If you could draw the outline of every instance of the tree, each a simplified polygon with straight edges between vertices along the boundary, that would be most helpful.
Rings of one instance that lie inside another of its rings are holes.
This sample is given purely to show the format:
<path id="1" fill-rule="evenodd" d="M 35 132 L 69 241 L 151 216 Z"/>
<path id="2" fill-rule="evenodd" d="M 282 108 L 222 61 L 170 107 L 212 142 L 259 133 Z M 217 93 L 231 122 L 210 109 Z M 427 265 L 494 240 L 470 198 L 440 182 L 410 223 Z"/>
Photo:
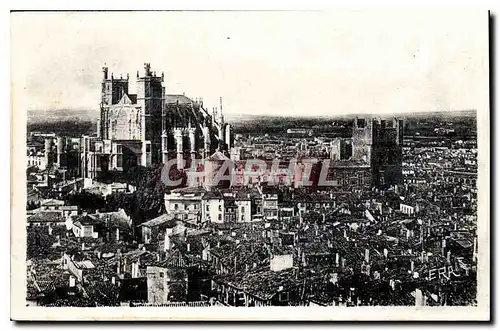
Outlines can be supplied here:
<path id="1" fill-rule="evenodd" d="M 49 254 L 51 247 L 55 241 L 53 237 L 49 235 L 48 231 L 46 227 L 28 227 L 27 232 L 27 259 L 43 257 Z"/>
<path id="2" fill-rule="evenodd" d="M 84 191 L 70 194 L 67 198 L 69 204 L 78 206 L 81 210 L 86 211 L 92 213 L 105 207 L 105 199 L 100 195 Z"/>

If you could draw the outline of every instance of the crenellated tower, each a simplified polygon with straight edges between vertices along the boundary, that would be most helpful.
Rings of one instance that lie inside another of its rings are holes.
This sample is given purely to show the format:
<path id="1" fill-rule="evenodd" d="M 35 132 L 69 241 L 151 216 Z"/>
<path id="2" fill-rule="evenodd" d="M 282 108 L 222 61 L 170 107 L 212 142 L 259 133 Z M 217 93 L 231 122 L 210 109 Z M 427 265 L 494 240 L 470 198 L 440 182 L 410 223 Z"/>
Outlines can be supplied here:
<path id="1" fill-rule="evenodd" d="M 142 77 L 137 76 L 137 104 L 141 109 L 141 114 L 143 118 L 142 133 L 143 142 L 142 151 L 142 164 L 148 166 L 154 163 L 158 163 L 162 161 L 162 154 L 161 150 L 163 129 L 162 120 L 164 116 L 164 112 L 165 90 L 163 86 L 164 75 L 158 76 L 152 71 L 149 63 L 144 63 L 144 72 Z"/>

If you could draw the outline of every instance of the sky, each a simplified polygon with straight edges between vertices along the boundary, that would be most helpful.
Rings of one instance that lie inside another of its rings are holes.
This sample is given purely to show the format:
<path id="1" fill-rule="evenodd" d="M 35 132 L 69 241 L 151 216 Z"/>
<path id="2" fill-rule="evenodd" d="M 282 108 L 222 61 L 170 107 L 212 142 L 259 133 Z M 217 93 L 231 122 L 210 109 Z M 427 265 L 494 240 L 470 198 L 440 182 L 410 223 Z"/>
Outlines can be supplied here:
<path id="1" fill-rule="evenodd" d="M 135 94 L 135 79 L 137 70 L 143 71 L 144 63 L 149 62 L 158 75 L 164 72 L 167 94 L 185 94 L 193 98 L 203 97 L 206 108 L 217 107 L 222 96 L 224 113 L 232 117 L 241 114 L 306 116 L 336 115 L 349 113 L 402 112 L 475 109 L 486 105 L 488 96 L 488 46 L 487 13 L 468 10 L 344 11 L 329 12 L 62 12 L 12 13 L 11 20 L 11 82 L 15 96 L 23 95 L 23 103 L 30 109 L 99 109 L 102 67 L 105 63 L 116 77 L 130 73 L 131 82 L 130 91 Z"/>

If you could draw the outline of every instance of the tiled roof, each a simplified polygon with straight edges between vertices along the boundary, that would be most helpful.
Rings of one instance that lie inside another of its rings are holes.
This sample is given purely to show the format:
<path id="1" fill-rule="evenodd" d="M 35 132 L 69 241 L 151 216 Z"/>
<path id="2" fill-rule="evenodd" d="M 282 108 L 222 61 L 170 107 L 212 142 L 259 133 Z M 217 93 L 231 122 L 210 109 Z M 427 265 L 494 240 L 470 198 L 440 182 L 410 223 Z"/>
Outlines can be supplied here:
<path id="1" fill-rule="evenodd" d="M 48 199 L 41 202 L 41 206 L 63 206 L 65 204 L 63 200 L 52 199 Z"/>
<path id="2" fill-rule="evenodd" d="M 112 266 L 117 264 L 118 260 L 122 260 L 127 259 L 127 261 L 132 262 L 133 262 L 139 259 L 153 254 L 142 249 L 136 249 L 131 251 L 124 253 L 120 255 L 116 255 L 111 258 L 107 261 L 107 264 Z"/>
<path id="3" fill-rule="evenodd" d="M 82 269 L 91 269 L 95 268 L 94 264 L 89 260 L 85 260 L 83 261 L 74 261 L 75 264 L 77 268 Z"/>
<path id="4" fill-rule="evenodd" d="M 180 219 L 177 219 L 175 215 L 171 214 L 163 214 L 149 221 L 143 223 L 138 226 L 141 227 L 152 227 L 156 226 L 163 225 L 167 227 L 175 227 L 175 226 L 179 220 Z"/>
<path id="5" fill-rule="evenodd" d="M 107 226 L 112 227 L 117 227 L 121 229 L 125 230 L 129 228 L 131 223 L 130 219 L 123 209 L 118 210 L 120 211 L 94 214 L 90 215 L 103 223 L 104 222 Z"/>
<path id="6" fill-rule="evenodd" d="M 212 191 L 208 191 L 203 197 L 203 199 L 222 199 L 224 197 L 222 193 L 218 190 L 210 190 Z"/>
<path id="7" fill-rule="evenodd" d="M 202 187 L 186 187 L 184 188 L 178 188 L 171 191 L 171 193 L 177 193 L 181 195 L 193 194 L 198 195 L 202 195 L 206 193 L 208 191 Z"/>
<path id="8" fill-rule="evenodd" d="M 269 270 L 265 270 L 251 273 L 241 273 L 215 277 L 216 282 L 224 283 L 239 289 L 257 297 L 264 299 L 270 299 L 281 290 L 291 289 L 301 285 L 304 280 L 303 275 L 296 275 L 297 270 L 293 269 L 288 269 L 277 272 L 274 272 Z"/>
<path id="9" fill-rule="evenodd" d="M 194 301 L 190 302 L 173 302 L 162 304 L 147 303 L 143 302 L 135 303 L 131 303 L 132 308 L 133 307 L 208 307 L 210 306 L 209 302 L 203 301 Z"/>
<path id="10" fill-rule="evenodd" d="M 28 217 L 27 220 L 28 223 L 43 223 L 48 222 L 55 223 L 53 222 L 64 223 L 65 219 L 60 211 L 40 211 Z"/>
<path id="11" fill-rule="evenodd" d="M 210 156 L 207 160 L 210 161 L 228 161 L 231 160 L 222 153 L 218 151 L 215 152 L 215 153 Z"/>
<path id="12" fill-rule="evenodd" d="M 75 221 L 74 224 L 78 223 L 82 225 L 94 225 L 96 222 L 96 218 L 90 215 L 80 215 L 82 216 L 77 216 Z"/>

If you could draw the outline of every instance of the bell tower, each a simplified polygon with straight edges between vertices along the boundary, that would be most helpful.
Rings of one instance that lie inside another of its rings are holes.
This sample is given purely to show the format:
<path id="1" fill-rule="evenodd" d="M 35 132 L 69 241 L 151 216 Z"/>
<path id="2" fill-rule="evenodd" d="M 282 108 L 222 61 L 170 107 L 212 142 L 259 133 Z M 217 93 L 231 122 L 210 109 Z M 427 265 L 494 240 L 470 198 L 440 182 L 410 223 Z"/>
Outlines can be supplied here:
<path id="1" fill-rule="evenodd" d="M 101 112 L 100 123 L 99 127 L 100 131 L 98 134 L 103 139 L 109 139 L 109 108 L 111 106 L 118 103 L 124 94 L 128 94 L 128 83 L 129 77 L 123 78 L 122 77 L 115 79 L 112 72 L 109 78 L 108 68 L 105 64 L 102 68 L 103 73 L 101 87 L 101 102 L 100 107 Z"/>

